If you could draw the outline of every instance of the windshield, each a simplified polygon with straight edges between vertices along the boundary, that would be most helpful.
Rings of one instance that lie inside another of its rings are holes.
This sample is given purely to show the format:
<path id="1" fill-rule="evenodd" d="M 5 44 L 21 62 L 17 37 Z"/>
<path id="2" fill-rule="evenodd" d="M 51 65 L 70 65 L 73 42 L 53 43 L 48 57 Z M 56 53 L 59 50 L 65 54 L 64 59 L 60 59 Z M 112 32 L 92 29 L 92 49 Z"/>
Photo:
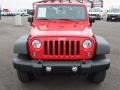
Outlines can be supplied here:
<path id="1" fill-rule="evenodd" d="M 89 11 L 91 12 L 101 12 L 101 9 L 97 8 L 94 8 Z"/>
<path id="2" fill-rule="evenodd" d="M 86 14 L 87 16 L 86 11 L 84 6 L 39 6 L 37 13 L 37 19 L 53 19 L 51 20 L 56 19 L 64 19 L 79 20 L 85 20 L 87 18 Z"/>
<path id="3" fill-rule="evenodd" d="M 120 9 L 114 8 L 115 9 L 110 9 L 109 12 L 114 13 L 120 13 Z"/>

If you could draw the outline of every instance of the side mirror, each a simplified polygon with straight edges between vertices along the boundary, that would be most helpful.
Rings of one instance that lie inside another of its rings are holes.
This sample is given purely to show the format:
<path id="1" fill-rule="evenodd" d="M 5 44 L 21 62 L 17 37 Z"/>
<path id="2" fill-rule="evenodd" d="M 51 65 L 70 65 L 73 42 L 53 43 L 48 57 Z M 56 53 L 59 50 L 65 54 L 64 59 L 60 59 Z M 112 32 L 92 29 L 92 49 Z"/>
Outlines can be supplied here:
<path id="1" fill-rule="evenodd" d="M 95 17 L 91 17 L 89 18 L 90 26 L 92 26 L 92 23 L 95 23 Z"/>
<path id="2" fill-rule="evenodd" d="M 33 18 L 34 17 L 28 17 L 28 23 L 29 21 L 32 27 Z"/>
<path id="3" fill-rule="evenodd" d="M 34 12 L 33 14 L 34 11 L 32 10 L 28 10 L 27 14 L 28 12 L 28 14 L 33 16 Z"/>

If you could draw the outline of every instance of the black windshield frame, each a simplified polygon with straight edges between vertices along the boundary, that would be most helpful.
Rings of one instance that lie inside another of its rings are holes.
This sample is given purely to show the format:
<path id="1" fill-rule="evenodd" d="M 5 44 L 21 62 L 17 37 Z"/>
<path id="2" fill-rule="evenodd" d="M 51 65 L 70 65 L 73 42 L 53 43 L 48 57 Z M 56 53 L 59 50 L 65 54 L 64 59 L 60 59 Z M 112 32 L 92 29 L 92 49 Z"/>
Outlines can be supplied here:
<path id="1" fill-rule="evenodd" d="M 40 7 L 49 7 L 47 6 L 54 7 L 59 7 L 59 6 L 63 7 L 61 6 L 66 7 L 64 6 L 69 7 L 74 7 L 83 8 L 84 10 L 84 19 L 78 18 L 74 19 L 76 18 L 57 18 L 57 19 L 55 18 L 46 18 L 47 21 L 47 19 L 50 20 L 56 20 L 59 19 L 58 20 L 62 19 L 60 20 L 64 19 L 68 19 L 72 20 L 83 21 L 88 20 L 87 10 L 85 6 L 83 5 L 58 5 L 54 4 L 56 5 L 40 5 L 37 7 L 35 19 L 40 20 L 41 20 L 41 19 L 37 17 L 38 13 L 39 6 Z"/>

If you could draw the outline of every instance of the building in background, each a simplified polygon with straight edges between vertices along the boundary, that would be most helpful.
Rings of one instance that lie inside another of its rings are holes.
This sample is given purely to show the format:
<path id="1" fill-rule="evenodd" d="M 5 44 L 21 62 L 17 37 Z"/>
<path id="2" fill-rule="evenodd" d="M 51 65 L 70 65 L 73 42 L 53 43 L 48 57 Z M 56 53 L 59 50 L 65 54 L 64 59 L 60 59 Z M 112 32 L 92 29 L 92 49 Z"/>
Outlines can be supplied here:
<path id="1" fill-rule="evenodd" d="M 103 0 L 94 0 L 93 7 L 99 7 L 103 8 Z"/>
<path id="2" fill-rule="evenodd" d="M 88 10 L 89 10 L 94 7 L 98 7 L 103 8 L 103 0 L 85 0 L 86 4 L 87 4 Z"/>

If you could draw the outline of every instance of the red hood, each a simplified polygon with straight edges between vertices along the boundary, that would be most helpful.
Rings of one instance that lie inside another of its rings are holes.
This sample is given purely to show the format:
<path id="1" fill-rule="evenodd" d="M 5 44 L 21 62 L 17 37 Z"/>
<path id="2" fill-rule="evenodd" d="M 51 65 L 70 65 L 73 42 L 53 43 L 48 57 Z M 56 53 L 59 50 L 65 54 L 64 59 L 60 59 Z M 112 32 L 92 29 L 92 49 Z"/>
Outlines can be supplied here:
<path id="1" fill-rule="evenodd" d="M 77 36 L 81 37 L 79 36 L 88 37 L 92 37 L 93 35 L 92 30 L 89 28 L 84 28 L 84 30 L 78 31 L 79 30 L 74 31 L 72 30 L 68 30 L 64 31 L 66 30 L 62 31 L 64 30 L 58 31 L 47 31 L 43 30 L 41 31 L 37 28 L 32 28 L 31 32 L 31 36 L 35 37 L 40 36 Z"/>
<path id="2" fill-rule="evenodd" d="M 61 30 L 59 31 L 66 30 L 70 30 L 79 31 L 84 30 L 85 27 L 89 27 L 89 25 L 88 21 L 80 21 L 82 22 L 74 21 L 68 21 L 62 20 L 64 21 L 58 20 L 44 21 L 46 20 L 39 21 L 35 20 L 37 21 L 34 21 L 33 26 L 37 28 L 38 28 L 38 30 L 50 31 L 54 31 L 52 30 L 56 31 Z"/>
<path id="3" fill-rule="evenodd" d="M 73 21 L 74 22 L 70 21 L 48 21 L 50 22 L 43 20 L 42 22 L 40 21 L 36 21 L 33 23 L 33 27 L 31 31 L 31 36 L 35 37 L 38 36 L 82 36 L 86 37 L 85 36 L 89 37 L 93 36 L 92 30 L 90 29 L 89 24 L 87 21 L 83 21 L 79 22 Z"/>

